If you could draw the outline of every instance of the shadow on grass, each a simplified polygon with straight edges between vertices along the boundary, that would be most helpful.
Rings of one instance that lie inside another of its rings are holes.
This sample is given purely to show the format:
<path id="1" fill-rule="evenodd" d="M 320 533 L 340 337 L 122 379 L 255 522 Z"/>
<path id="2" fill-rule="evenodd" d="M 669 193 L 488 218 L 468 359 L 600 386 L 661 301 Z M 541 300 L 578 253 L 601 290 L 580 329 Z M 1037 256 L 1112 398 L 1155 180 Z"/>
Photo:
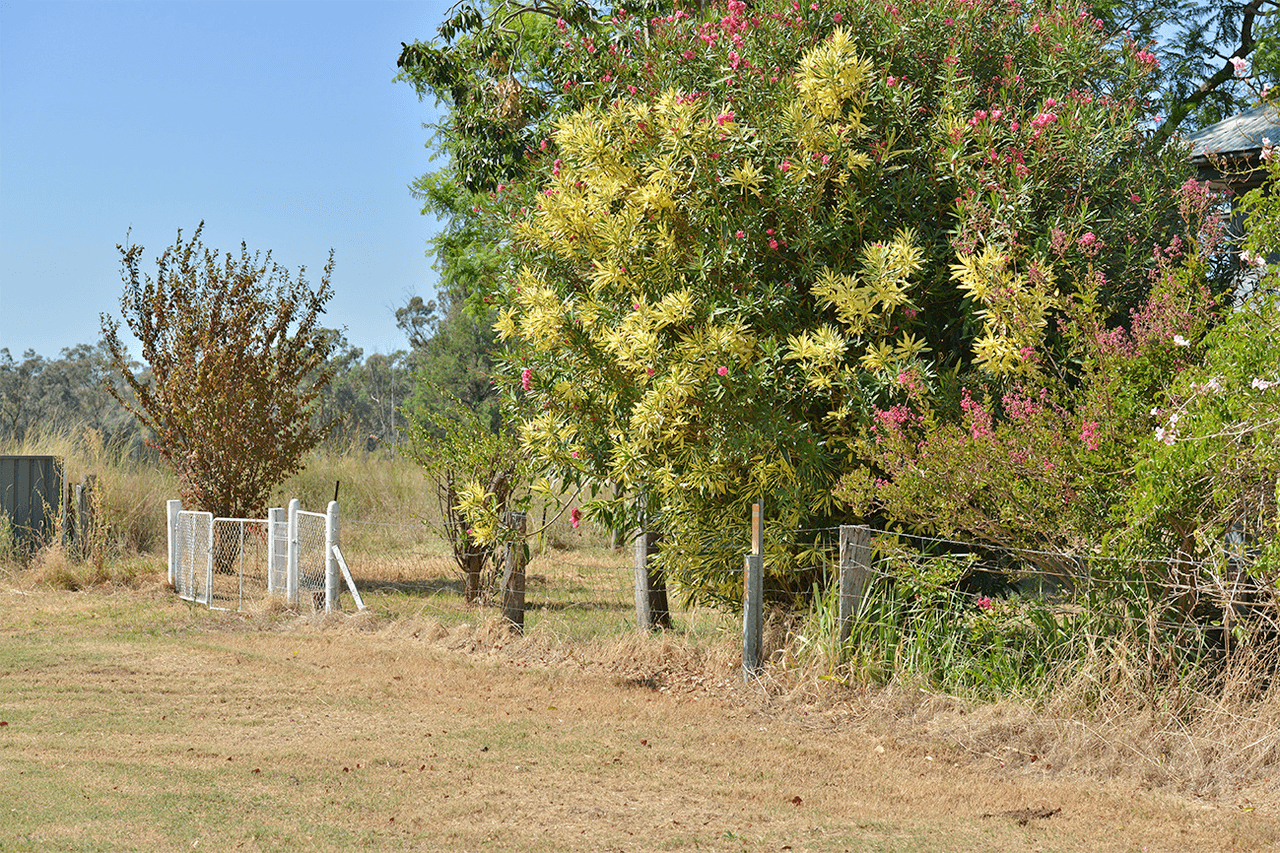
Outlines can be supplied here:
<path id="1" fill-rule="evenodd" d="M 464 578 L 434 577 L 422 580 L 412 580 L 390 581 L 383 579 L 365 579 L 355 578 L 357 588 L 363 593 L 401 594 L 415 596 L 433 596 L 439 594 L 452 594 L 462 598 L 465 592 Z"/>

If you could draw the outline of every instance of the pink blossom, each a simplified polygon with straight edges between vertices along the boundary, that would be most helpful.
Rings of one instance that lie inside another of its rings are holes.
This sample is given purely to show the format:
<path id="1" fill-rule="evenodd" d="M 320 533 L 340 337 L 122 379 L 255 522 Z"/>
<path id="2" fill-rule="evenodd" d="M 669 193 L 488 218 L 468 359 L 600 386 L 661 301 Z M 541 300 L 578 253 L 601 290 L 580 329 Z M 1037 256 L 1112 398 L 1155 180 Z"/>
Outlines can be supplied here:
<path id="1" fill-rule="evenodd" d="M 1248 63 L 1244 58 L 1238 56 L 1230 58 L 1230 62 L 1233 67 L 1236 76 L 1247 76 L 1249 68 Z"/>
<path id="2" fill-rule="evenodd" d="M 993 602 L 991 598 L 986 596 L 982 596 L 976 600 L 976 605 L 983 610 L 990 610 L 993 606 Z"/>
<path id="3" fill-rule="evenodd" d="M 1088 450 L 1093 451 L 1097 450 L 1099 446 L 1098 433 L 1098 422 L 1094 421 L 1083 421 L 1081 428 L 1081 439 Z"/>
<path id="4" fill-rule="evenodd" d="M 735 232 L 735 238 L 740 240 L 744 238 L 744 231 L 739 230 Z"/>
<path id="5" fill-rule="evenodd" d="M 527 391 L 531 389 L 531 375 L 532 373 L 531 368 L 525 367 L 521 373 L 521 385 L 523 389 Z"/>
<path id="6" fill-rule="evenodd" d="M 581 510 L 577 507 L 573 507 L 570 512 L 570 518 L 573 529 L 578 529 L 580 525 L 582 517 Z"/>
<path id="7" fill-rule="evenodd" d="M 1173 446 L 1175 439 L 1174 434 L 1170 431 L 1165 430 L 1163 427 L 1158 427 L 1155 431 L 1155 436 L 1158 441 L 1160 441 L 1169 446 Z"/>
<path id="8" fill-rule="evenodd" d="M 571 458 L 575 459 L 579 458 L 579 451 L 575 450 L 571 452 Z"/>
<path id="9" fill-rule="evenodd" d="M 719 376 L 723 377 L 727 375 L 728 371 L 728 366 L 722 365 L 718 366 L 716 371 Z"/>

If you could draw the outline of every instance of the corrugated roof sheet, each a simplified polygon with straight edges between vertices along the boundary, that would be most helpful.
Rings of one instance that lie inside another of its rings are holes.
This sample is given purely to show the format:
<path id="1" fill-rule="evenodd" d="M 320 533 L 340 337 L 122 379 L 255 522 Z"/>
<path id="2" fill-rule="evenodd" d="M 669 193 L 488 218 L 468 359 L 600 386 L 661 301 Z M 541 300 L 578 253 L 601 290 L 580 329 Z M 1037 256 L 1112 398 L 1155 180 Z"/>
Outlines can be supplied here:
<path id="1" fill-rule="evenodd" d="M 1280 144 L 1280 112 L 1274 104 L 1262 104 L 1189 135 L 1185 138 L 1191 146 L 1193 159 L 1202 159 L 1210 155 L 1225 155 L 1244 154 L 1261 149 L 1264 136 L 1275 144 Z"/>

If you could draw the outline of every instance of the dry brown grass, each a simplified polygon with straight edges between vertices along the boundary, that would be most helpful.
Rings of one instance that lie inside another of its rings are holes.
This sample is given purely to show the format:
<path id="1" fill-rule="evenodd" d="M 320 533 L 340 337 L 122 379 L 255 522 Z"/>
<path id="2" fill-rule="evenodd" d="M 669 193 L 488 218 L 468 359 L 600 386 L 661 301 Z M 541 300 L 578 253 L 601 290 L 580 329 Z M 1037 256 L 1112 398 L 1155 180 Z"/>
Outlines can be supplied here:
<path id="1" fill-rule="evenodd" d="M 583 645 L 556 634 L 515 636 L 483 610 L 449 626 L 431 618 L 295 614 L 272 603 L 255 614 L 213 613 L 178 602 L 161 588 L 98 587 L 78 594 L 39 585 L 0 588 L 0 718 L 0 797 L 13 809 L 0 825 L 2 849 L 245 849 L 613 850 L 1168 851 L 1267 850 L 1280 843 L 1280 826 L 1273 806 L 1188 798 L 1170 790 L 1148 791 L 1125 776 L 1104 780 L 1041 759 L 1006 765 L 948 742 L 961 718 L 977 737 L 1018 736 L 1027 722 L 1016 707 L 967 708 L 954 700 L 902 688 L 793 704 L 739 678 L 733 638 L 630 634 Z"/>

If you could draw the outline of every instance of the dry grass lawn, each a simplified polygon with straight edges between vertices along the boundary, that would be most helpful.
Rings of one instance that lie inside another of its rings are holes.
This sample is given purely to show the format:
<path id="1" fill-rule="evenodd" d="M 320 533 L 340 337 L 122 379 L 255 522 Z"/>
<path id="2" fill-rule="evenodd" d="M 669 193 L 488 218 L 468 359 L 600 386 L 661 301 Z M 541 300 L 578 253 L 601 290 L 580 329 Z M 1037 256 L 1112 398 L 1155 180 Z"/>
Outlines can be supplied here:
<path id="1" fill-rule="evenodd" d="M 889 721 L 921 713 L 922 700 L 882 695 L 816 703 L 788 702 L 739 681 L 733 634 L 692 645 L 677 635 L 578 641 L 548 627 L 522 638 L 506 635 L 484 610 L 437 618 L 430 606 L 410 607 L 393 586 L 371 596 L 380 615 L 300 616 L 271 606 L 250 614 L 213 613 L 177 600 L 156 578 L 71 593 L 15 576 L 0 582 L 0 850 L 261 850 L 654 851 L 1260 851 L 1280 849 L 1280 798 L 1252 794 L 1200 799 L 1139 785 L 1127 775 L 1106 781 L 1034 760 L 1013 761 Z"/>

